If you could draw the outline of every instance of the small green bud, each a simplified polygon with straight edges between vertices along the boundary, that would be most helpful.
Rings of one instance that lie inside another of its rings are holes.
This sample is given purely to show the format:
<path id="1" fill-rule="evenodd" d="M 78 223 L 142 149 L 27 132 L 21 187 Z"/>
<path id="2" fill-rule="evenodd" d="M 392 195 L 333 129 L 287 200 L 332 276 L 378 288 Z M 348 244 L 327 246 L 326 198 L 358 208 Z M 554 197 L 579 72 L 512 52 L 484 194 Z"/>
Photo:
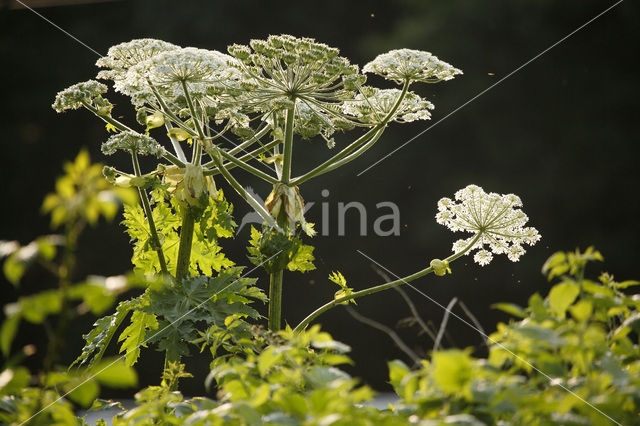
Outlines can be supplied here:
<path id="1" fill-rule="evenodd" d="M 430 267 L 432 267 L 435 274 L 435 275 L 439 276 L 443 276 L 447 274 L 451 274 L 452 272 L 449 266 L 449 262 L 445 260 L 436 259 L 432 259 L 430 263 Z"/>
<path id="2" fill-rule="evenodd" d="M 190 136 L 188 132 L 178 127 L 170 129 L 167 133 L 168 137 L 175 139 L 178 141 L 184 141 L 190 138 Z"/>
<path id="3" fill-rule="evenodd" d="M 157 111 L 152 114 L 146 117 L 145 122 L 147 129 L 148 130 L 162 126 L 165 122 L 164 116 L 161 112 Z"/>

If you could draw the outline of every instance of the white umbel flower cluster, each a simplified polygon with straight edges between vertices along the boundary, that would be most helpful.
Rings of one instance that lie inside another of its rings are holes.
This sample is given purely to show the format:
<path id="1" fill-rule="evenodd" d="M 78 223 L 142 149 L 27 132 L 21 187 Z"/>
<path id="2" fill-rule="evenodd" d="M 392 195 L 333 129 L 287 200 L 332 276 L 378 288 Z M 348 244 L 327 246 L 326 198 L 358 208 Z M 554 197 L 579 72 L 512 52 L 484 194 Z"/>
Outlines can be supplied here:
<path id="1" fill-rule="evenodd" d="M 402 84 L 405 80 L 430 83 L 434 83 L 453 79 L 455 75 L 462 74 L 461 70 L 454 67 L 448 63 L 438 59 L 437 57 L 429 52 L 409 49 L 397 49 L 380 55 L 363 67 L 363 72 L 368 73 L 373 73 Z"/>
<path id="2" fill-rule="evenodd" d="M 438 212 L 436 216 L 436 221 L 454 231 L 462 231 L 472 233 L 470 238 L 457 240 L 453 245 L 453 252 L 458 253 L 464 250 L 478 237 L 476 241 L 466 254 L 478 249 L 474 256 L 474 261 L 483 266 L 491 262 L 494 254 L 506 254 L 509 259 L 514 262 L 519 260 L 520 256 L 525 253 L 524 244 L 533 245 L 540 240 L 541 236 L 534 227 L 525 227 L 528 220 L 527 215 L 520 209 L 522 203 L 519 197 L 513 194 L 502 195 L 495 193 L 485 193 L 481 187 L 474 185 L 470 185 L 455 193 L 455 201 L 449 198 L 442 198 L 438 203 Z"/>
<path id="3" fill-rule="evenodd" d="M 52 105 L 53 109 L 60 113 L 69 110 L 74 110 L 83 106 L 83 102 L 89 104 L 93 102 L 94 98 L 98 97 L 107 92 L 107 86 L 94 80 L 89 80 L 89 81 L 78 83 L 69 87 L 58 93 L 54 102 Z"/>
<path id="4" fill-rule="evenodd" d="M 145 38 L 143 39 L 136 39 L 113 46 L 109 50 L 107 55 L 97 60 L 96 65 L 103 68 L 109 68 L 98 73 L 98 79 L 118 80 L 124 78 L 128 69 L 162 52 L 172 50 L 179 49 L 180 47 L 171 43 L 155 39 Z"/>
<path id="5" fill-rule="evenodd" d="M 351 101 L 346 101 L 342 107 L 344 113 L 350 116 L 357 118 L 360 122 L 368 124 L 377 124 L 382 122 L 392 110 L 401 95 L 401 90 L 397 89 L 382 89 L 366 86 L 361 88 L 360 93 Z M 408 92 L 392 116 L 388 121 L 406 122 L 410 122 L 418 120 L 427 120 L 431 118 L 430 110 L 434 109 L 434 105 L 418 95 L 412 92 Z"/>
<path id="6" fill-rule="evenodd" d="M 217 51 L 189 47 L 185 48 L 167 51 L 155 56 L 150 60 L 149 69 L 150 70 L 149 77 L 153 82 L 161 85 L 180 82 L 213 82 L 229 78 L 234 74 L 239 75 L 239 71 L 230 67 L 230 65 L 237 61 L 231 56 Z"/>
<path id="7" fill-rule="evenodd" d="M 118 150 L 122 150 L 130 152 L 132 151 L 138 154 L 147 155 L 153 155 L 159 158 L 165 153 L 165 150 L 156 140 L 149 136 L 138 133 L 134 131 L 124 131 L 110 137 L 102 146 L 102 152 L 106 155 L 112 155 Z"/>

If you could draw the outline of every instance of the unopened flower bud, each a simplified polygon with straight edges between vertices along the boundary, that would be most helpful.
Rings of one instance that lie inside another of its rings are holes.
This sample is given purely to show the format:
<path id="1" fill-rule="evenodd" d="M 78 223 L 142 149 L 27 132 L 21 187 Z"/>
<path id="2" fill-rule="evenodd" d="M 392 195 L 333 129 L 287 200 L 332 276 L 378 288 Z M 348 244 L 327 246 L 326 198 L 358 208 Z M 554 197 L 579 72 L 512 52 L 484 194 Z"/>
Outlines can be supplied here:
<path id="1" fill-rule="evenodd" d="M 147 127 L 147 130 L 159 127 L 163 125 L 164 125 L 165 121 L 164 116 L 161 112 L 158 111 L 146 117 L 145 123 Z"/>
<path id="2" fill-rule="evenodd" d="M 170 129 L 167 133 L 168 137 L 175 139 L 178 141 L 184 141 L 190 138 L 190 136 L 188 132 L 178 127 Z"/>
<path id="3" fill-rule="evenodd" d="M 447 273 L 451 274 L 452 272 L 449 266 L 449 262 L 445 260 L 436 259 L 432 259 L 430 263 L 430 267 L 432 267 L 435 275 L 439 276 L 443 276 L 447 274 Z"/>

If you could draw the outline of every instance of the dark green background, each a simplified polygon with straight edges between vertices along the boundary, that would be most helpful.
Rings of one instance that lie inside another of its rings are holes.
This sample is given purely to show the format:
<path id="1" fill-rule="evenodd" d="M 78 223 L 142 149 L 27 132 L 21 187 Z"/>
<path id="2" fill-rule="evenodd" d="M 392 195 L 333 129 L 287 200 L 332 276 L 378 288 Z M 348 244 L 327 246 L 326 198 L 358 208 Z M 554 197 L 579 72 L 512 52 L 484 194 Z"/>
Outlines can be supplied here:
<path id="1" fill-rule="evenodd" d="M 544 239 L 515 265 L 502 256 L 483 269 L 466 259 L 453 264 L 454 275 L 443 278 L 429 276 L 414 284 L 444 306 L 455 296 L 464 301 L 488 331 L 507 317 L 489 307 L 500 300 L 523 304 L 533 291 L 547 292 L 548 285 L 539 272 L 543 262 L 553 251 L 595 245 L 606 257 L 606 268 L 620 279 L 638 278 L 639 221 L 638 174 L 638 77 L 639 7 L 630 0 L 624 2 L 483 95 L 362 176 L 355 174 L 466 102 L 613 4 L 609 1 L 578 0 L 566 1 L 375 1 L 361 2 L 159 1 L 155 0 L 44 8 L 37 11 L 103 54 L 112 44 L 149 36 L 180 44 L 224 51 L 228 44 L 279 33 L 308 36 L 337 47 L 355 63 L 363 65 L 380 53 L 403 47 L 427 50 L 465 71 L 463 76 L 439 85 L 416 85 L 414 89 L 437 105 L 431 121 L 391 126 L 379 143 L 363 157 L 336 172 L 306 184 L 302 189 L 305 200 L 318 202 L 309 213 L 309 220 L 320 222 L 320 201 L 330 202 L 332 237 L 315 237 L 317 271 L 303 275 L 293 272 L 285 275 L 284 318 L 294 325 L 337 290 L 325 278 L 333 270 L 341 270 L 357 290 L 381 282 L 359 249 L 400 276 L 417 271 L 432 258 L 447 256 L 456 237 L 434 221 L 437 200 L 472 182 L 489 191 L 520 194 L 532 224 L 539 229 Z M 39 214 L 40 203 L 61 171 L 62 161 L 74 157 L 82 146 L 88 147 L 94 159 L 127 168 L 127 158 L 103 158 L 98 148 L 107 137 L 102 123 L 83 110 L 58 116 L 50 107 L 57 91 L 94 76 L 96 55 L 31 12 L 5 9 L 0 14 L 0 77 L 1 205 L 0 238 L 27 241 L 48 231 L 47 219 Z M 325 329 L 353 347 L 354 373 L 379 389 L 385 389 L 386 360 L 404 357 L 385 334 L 356 322 L 341 308 L 321 317 Z M 103 225 L 84 234 L 77 276 L 119 274 L 129 269 L 130 247 L 118 224 Z M 392 291 L 360 300 L 359 312 L 393 327 L 410 313 L 399 295 Z M 374 204 L 393 200 L 401 209 L 402 235 L 382 238 L 371 235 L 373 221 L 379 214 Z M 337 237 L 337 202 L 360 201 L 369 208 L 369 236 L 359 237 L 355 214 L 349 217 L 346 237 Z M 322 161 L 328 153 L 323 141 L 295 143 L 294 175 Z M 473 330 L 452 317 L 447 332 L 459 347 L 482 344 L 480 336 Z M 159 354 L 146 350 L 139 365 L 143 383 L 156 383 L 162 360 Z M 71 361 L 81 351 L 81 333 L 88 331 L 93 318 L 77 323 L 69 332 L 64 360 Z M 425 319 L 439 325 L 444 310 L 410 289 L 406 289 Z M 191 369 L 198 379 L 185 382 L 185 393 L 201 392 L 208 359 L 204 356 Z M 245 229 L 238 240 L 224 245 L 232 259 L 247 265 L 244 248 L 248 235 Z M 50 285 L 45 275 L 37 271 L 28 275 L 21 290 L 27 294 Z M 432 344 L 414 328 L 398 330 L 409 345 L 429 350 Z M 128 100 L 114 95 L 115 112 L 134 124 Z M 43 339 L 35 327 L 23 327 L 17 345 Z M 238 177 L 265 197 L 270 189 L 239 173 Z M 3 280 L 2 301 L 14 301 L 17 293 Z M 239 219 L 249 209 L 232 196 Z M 266 278 L 258 274 L 262 288 L 267 288 Z M 319 194 L 323 188 L 331 191 L 326 199 Z M 349 139 L 337 138 L 339 148 Z"/>

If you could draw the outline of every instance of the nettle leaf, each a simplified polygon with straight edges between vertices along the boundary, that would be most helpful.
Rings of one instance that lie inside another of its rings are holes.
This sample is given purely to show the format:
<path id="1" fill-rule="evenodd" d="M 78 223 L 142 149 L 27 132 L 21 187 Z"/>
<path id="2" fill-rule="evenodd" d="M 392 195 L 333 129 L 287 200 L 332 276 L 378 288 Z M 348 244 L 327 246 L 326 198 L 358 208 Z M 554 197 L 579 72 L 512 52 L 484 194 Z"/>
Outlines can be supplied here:
<path id="1" fill-rule="evenodd" d="M 576 299 L 580 292 L 580 286 L 570 281 L 566 281 L 554 286 L 551 290 L 548 297 L 550 308 L 558 317 L 564 318 L 565 313 L 568 308 Z"/>
<path id="2" fill-rule="evenodd" d="M 114 314 L 99 319 L 94 323 L 94 327 L 88 334 L 82 335 L 86 342 L 81 354 L 71 365 L 70 368 L 79 363 L 81 365 L 85 363 L 93 356 L 88 365 L 90 367 L 100 360 L 116 331 L 129 312 L 133 309 L 141 306 L 144 302 L 144 296 L 123 302 L 118 305 Z"/>
<path id="3" fill-rule="evenodd" d="M 438 385 L 444 392 L 454 394 L 460 393 L 464 394 L 469 393 L 472 376 L 472 363 L 471 358 L 468 353 L 458 350 L 448 350 L 433 353 L 432 357 L 434 370 L 434 379 Z"/>
<path id="4" fill-rule="evenodd" d="M 158 323 L 155 315 L 146 313 L 142 311 L 137 310 L 132 313 L 130 325 L 122 332 L 118 339 L 118 342 L 123 342 L 120 349 L 120 353 L 126 352 L 125 360 L 127 365 L 131 366 L 135 364 L 139 357 L 141 347 L 146 347 L 146 340 L 147 330 L 154 330 L 158 328 Z"/>

